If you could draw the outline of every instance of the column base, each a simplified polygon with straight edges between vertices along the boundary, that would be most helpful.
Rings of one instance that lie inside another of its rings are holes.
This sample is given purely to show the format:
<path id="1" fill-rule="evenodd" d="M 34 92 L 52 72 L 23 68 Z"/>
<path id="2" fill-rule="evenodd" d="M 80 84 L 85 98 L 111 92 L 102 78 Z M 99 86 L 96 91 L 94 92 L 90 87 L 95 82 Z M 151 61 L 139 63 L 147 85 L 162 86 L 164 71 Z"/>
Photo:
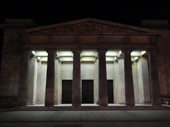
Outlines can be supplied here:
<path id="1" fill-rule="evenodd" d="M 14 109 L 18 109 L 25 108 L 28 106 L 15 106 Z"/>
<path id="2" fill-rule="evenodd" d="M 50 109 L 52 108 L 53 110 L 54 106 L 55 105 L 50 105 L 52 106 L 45 106 L 45 108 Z"/>
<path id="3" fill-rule="evenodd" d="M 81 104 L 72 104 L 73 107 L 81 107 Z"/>
<path id="4" fill-rule="evenodd" d="M 45 104 L 45 107 L 53 107 L 55 105 L 53 104 Z"/>
<path id="5" fill-rule="evenodd" d="M 99 104 L 99 106 L 103 107 L 107 107 L 109 105 L 107 104 Z"/>
<path id="6" fill-rule="evenodd" d="M 132 104 L 129 104 L 125 106 L 129 107 L 134 107 L 136 105 Z"/>

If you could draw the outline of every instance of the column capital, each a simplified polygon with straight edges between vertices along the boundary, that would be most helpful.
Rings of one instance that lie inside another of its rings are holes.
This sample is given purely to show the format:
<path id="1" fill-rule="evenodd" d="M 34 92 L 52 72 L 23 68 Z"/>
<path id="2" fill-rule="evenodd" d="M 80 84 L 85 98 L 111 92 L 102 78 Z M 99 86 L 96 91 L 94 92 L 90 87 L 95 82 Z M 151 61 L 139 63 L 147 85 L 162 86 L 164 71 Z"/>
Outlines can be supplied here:
<path id="1" fill-rule="evenodd" d="M 83 51 L 80 49 L 73 49 L 72 52 L 75 53 L 81 53 Z"/>
<path id="2" fill-rule="evenodd" d="M 122 52 L 125 53 L 130 53 L 135 49 L 122 49 Z"/>
<path id="3" fill-rule="evenodd" d="M 46 49 L 46 52 L 49 53 L 55 53 L 56 51 L 56 49 Z"/>
<path id="4" fill-rule="evenodd" d="M 149 53 L 157 53 L 158 51 L 158 49 L 147 49 L 146 51 Z"/>
<path id="5" fill-rule="evenodd" d="M 97 52 L 102 53 L 106 53 L 107 51 L 107 49 L 97 49 Z"/>

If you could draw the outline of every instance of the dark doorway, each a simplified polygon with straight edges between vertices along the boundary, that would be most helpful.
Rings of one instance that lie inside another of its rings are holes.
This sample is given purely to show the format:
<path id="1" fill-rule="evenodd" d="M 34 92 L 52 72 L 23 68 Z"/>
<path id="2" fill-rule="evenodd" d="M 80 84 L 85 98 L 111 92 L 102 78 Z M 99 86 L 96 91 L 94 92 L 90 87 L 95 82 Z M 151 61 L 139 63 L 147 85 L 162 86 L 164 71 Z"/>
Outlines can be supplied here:
<path id="1" fill-rule="evenodd" d="M 108 94 L 108 103 L 113 103 L 114 101 L 113 94 L 114 96 L 113 91 L 113 80 L 107 80 L 107 84 Z"/>
<path id="2" fill-rule="evenodd" d="M 72 80 L 62 80 L 62 102 L 63 104 L 67 104 L 70 103 L 68 104 L 72 103 Z"/>
<path id="3" fill-rule="evenodd" d="M 94 98 L 93 92 L 94 94 L 93 89 L 93 80 L 82 80 L 82 103 L 93 103 L 94 101 L 93 102 Z"/>

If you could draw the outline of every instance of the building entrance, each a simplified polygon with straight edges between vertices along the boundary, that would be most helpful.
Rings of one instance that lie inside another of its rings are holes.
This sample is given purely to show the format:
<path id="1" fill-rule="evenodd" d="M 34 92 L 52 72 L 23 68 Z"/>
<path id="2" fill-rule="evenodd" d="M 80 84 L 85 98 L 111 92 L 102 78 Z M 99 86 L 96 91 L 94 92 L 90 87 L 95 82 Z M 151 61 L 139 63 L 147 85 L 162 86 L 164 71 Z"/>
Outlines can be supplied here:
<path id="1" fill-rule="evenodd" d="M 94 103 L 94 92 L 92 91 L 94 91 L 93 87 L 94 89 L 93 84 L 93 80 L 82 80 L 82 103 Z"/>
<path id="2" fill-rule="evenodd" d="M 72 80 L 62 80 L 62 103 L 65 104 L 71 104 L 72 102 Z"/>
<path id="3" fill-rule="evenodd" d="M 107 80 L 107 84 L 108 94 L 108 103 L 114 103 L 114 101 L 113 94 L 114 96 L 113 91 L 113 80 Z"/>

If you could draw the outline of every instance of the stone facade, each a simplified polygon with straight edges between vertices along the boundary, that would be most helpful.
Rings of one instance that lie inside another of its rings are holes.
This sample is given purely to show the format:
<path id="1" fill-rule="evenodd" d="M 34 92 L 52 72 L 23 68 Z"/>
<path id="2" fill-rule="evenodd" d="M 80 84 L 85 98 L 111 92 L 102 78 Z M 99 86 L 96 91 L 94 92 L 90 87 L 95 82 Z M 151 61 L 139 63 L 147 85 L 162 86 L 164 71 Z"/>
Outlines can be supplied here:
<path id="1" fill-rule="evenodd" d="M 144 19 L 142 26 L 138 27 L 89 18 L 91 19 L 85 19 L 63 23 L 46 26 L 37 27 L 33 21 L 34 20 L 22 20 L 18 19 L 6 20 L 6 24 L 0 25 L 1 28 L 4 32 L 2 56 L 1 64 L 0 91 L 1 100 L 10 102 L 12 106 L 23 106 L 35 104 L 44 104 L 46 107 L 62 103 L 62 80 L 72 80 L 73 84 L 72 99 L 72 106 L 81 106 L 81 88 L 82 86 L 81 81 L 85 79 L 93 80 L 94 84 L 94 104 L 99 104 L 99 106 L 108 106 L 107 80 L 113 80 L 114 101 L 113 103 L 125 104 L 127 106 L 133 106 L 136 104 L 141 104 L 150 103 L 153 105 L 160 106 L 160 96 L 170 96 L 170 82 L 169 78 L 170 68 L 169 52 L 170 40 L 170 27 L 166 21 L 145 21 Z M 60 51 L 70 51 L 72 54 L 70 62 L 62 62 L 66 58 L 58 55 Z M 45 51 L 47 54 L 47 60 L 42 60 L 37 57 L 40 57 L 32 52 Z M 83 51 L 95 51 L 96 55 L 90 56 L 90 62 L 86 61 L 87 55 L 83 55 Z M 131 54 L 136 52 L 142 54 L 142 51 L 146 51 L 145 55 L 139 55 L 137 59 Z M 117 55 L 109 56 L 109 52 L 117 52 L 121 51 L 121 53 Z M 13 96 L 17 99 L 12 100 Z"/>
<path id="2" fill-rule="evenodd" d="M 169 65 L 170 61 L 168 57 L 169 57 L 170 54 L 169 49 L 170 43 L 169 45 L 170 39 L 170 26 L 168 24 L 168 20 L 155 20 L 157 21 L 151 20 L 143 20 L 142 25 L 140 26 L 150 29 L 155 30 L 160 32 L 161 34 L 157 39 L 157 46 L 158 50 L 157 55 L 159 77 L 159 81 L 161 89 L 161 95 L 164 96 L 169 96 L 170 94 L 170 87 L 169 75 L 170 77 L 169 70 L 170 70 Z"/>

